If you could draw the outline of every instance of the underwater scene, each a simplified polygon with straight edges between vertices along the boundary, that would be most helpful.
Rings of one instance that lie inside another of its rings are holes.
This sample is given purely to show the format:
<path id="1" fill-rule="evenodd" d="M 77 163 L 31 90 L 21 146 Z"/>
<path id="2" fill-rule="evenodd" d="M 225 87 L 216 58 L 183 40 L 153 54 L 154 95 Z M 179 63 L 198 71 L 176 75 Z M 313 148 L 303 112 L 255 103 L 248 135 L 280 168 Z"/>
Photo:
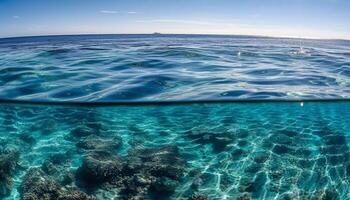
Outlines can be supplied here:
<path id="1" fill-rule="evenodd" d="M 42 199 L 76 200 L 105 199 L 177 199 L 181 200 L 232 199 L 344 199 L 350 198 L 350 157 L 349 152 L 350 130 L 350 101 L 328 102 L 286 102 L 165 104 L 161 105 L 129 105 L 101 106 L 45 105 L 2 103 L 0 107 L 0 199 L 8 200 L 19 199 L 29 200 Z"/>

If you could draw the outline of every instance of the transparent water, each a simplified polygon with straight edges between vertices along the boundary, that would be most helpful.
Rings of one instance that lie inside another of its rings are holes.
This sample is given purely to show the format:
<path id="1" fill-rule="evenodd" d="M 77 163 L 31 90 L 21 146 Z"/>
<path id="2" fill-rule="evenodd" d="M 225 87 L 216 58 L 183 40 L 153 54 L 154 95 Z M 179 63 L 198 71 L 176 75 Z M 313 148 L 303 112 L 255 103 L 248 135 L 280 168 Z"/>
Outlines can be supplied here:
<path id="1" fill-rule="evenodd" d="M 285 39 L 241 36 L 142 35 L 87 35 L 83 36 L 55 36 L 0 39 L 0 199 L 10 200 L 15 199 L 33 200 L 42 199 L 74 200 L 107 199 L 184 199 L 192 200 L 222 199 L 349 199 L 350 163 L 349 147 L 350 131 L 350 102 L 344 100 L 350 97 L 350 41 L 330 40 Z M 307 99 L 342 99 L 345 101 L 303 101 Z M 44 104 L 24 104 L 24 102 L 44 101 Z M 110 104 L 103 106 L 102 102 L 116 102 L 129 104 Z M 275 100 L 296 100 L 289 103 Z M 221 101 L 244 100 L 238 103 Z M 131 105 L 130 102 L 149 102 Z M 62 101 L 69 104 L 54 104 Z M 172 103 L 156 104 L 163 101 Z M 270 102 L 259 100 L 274 100 Z"/>
<path id="2" fill-rule="evenodd" d="M 92 102 L 111 101 L 148 101 L 228 99 L 284 99 L 349 98 L 350 90 L 350 42 L 338 40 L 320 40 L 286 39 L 238 36 L 202 36 L 180 35 L 88 35 L 86 36 L 59 36 L 0 39 L 0 99 L 11 99 L 57 101 L 88 101 Z"/>
<path id="3" fill-rule="evenodd" d="M 346 199 L 350 197 L 349 185 L 350 177 L 349 143 L 350 137 L 350 102 L 320 102 L 250 103 L 228 103 L 131 106 L 65 106 L 5 104 L 0 105 L 0 141 L 1 147 L 0 164 L 4 162 L 11 152 L 19 152 L 18 165 L 0 176 L 1 192 L 4 188 L 4 177 L 13 181 L 11 193 L 6 199 L 19 199 L 23 191 L 33 191 L 40 181 L 54 180 L 62 189 L 76 187 L 98 199 L 130 199 L 137 196 L 143 199 L 187 199 L 193 194 L 205 196 L 211 199 L 235 199 L 240 198 L 267 199 Z M 101 167 L 98 169 L 91 167 L 90 177 L 79 176 L 84 160 L 91 155 L 100 155 L 89 161 Z M 24 175 L 29 173 L 29 168 L 41 168 L 42 173 L 36 174 L 32 184 L 24 190 Z M 105 173 L 116 179 L 98 179 Z M 61 179 L 68 174 L 72 175 L 70 181 Z M 128 181 L 117 184 L 112 184 L 121 178 Z M 125 168 L 129 169 L 138 165 L 125 176 Z M 113 166 L 123 164 L 122 172 Z M 41 186 L 43 193 L 54 193 L 53 189 L 46 192 Z M 90 183 L 95 187 L 87 187 Z"/>

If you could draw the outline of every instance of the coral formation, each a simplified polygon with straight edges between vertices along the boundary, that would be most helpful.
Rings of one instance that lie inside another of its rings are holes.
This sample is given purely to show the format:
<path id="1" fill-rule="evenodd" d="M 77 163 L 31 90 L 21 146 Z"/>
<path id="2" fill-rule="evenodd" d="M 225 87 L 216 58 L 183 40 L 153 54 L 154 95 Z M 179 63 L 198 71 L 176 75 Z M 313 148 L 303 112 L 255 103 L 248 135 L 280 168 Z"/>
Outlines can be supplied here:
<path id="1" fill-rule="evenodd" d="M 0 150 L 0 198 L 2 197 L 9 196 L 12 190 L 13 185 L 13 181 L 12 176 L 13 176 L 18 165 L 19 158 L 20 154 L 17 150 Z"/>

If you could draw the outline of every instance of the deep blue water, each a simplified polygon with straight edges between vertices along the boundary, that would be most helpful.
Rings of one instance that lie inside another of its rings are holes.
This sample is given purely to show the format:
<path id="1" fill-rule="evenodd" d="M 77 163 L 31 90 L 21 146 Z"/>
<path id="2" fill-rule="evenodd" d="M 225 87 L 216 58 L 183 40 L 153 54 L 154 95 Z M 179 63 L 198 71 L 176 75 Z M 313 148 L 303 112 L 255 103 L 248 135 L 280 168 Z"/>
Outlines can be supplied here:
<path id="1" fill-rule="evenodd" d="M 42 199 L 46 195 L 53 199 L 74 199 L 61 197 L 72 194 L 66 191 L 81 191 L 99 199 L 186 199 L 195 194 L 203 199 L 267 199 L 348 199 L 350 195 L 350 157 L 349 153 L 350 129 L 350 102 L 308 102 L 302 103 L 243 103 L 167 105 L 87 107 L 2 104 L 0 108 L 0 194 L 11 195 L 5 200 L 20 199 Z"/>
<path id="2" fill-rule="evenodd" d="M 61 36 L 0 39 L 0 98 L 34 100 L 57 101 L 148 101 L 228 99 L 279 99 L 350 98 L 350 41 L 328 40 L 287 39 L 235 36 L 205 36 L 171 35 L 88 35 L 86 36 Z"/>

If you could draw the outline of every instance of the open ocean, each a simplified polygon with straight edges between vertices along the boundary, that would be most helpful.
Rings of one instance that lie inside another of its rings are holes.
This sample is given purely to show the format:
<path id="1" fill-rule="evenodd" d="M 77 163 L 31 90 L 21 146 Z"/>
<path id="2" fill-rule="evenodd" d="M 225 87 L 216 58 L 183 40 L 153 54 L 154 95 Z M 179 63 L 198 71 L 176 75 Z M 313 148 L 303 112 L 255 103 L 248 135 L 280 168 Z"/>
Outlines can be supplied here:
<path id="1" fill-rule="evenodd" d="M 279 99 L 350 98 L 350 41 L 259 38 L 255 37 L 167 35 L 91 35 L 89 36 L 67 36 L 33 37 L 6 39 L 0 39 L 0 99 L 7 99 L 65 101 L 128 101 L 236 99 Z"/>
<path id="2" fill-rule="evenodd" d="M 238 36 L 159 35 L 86 35 L 82 36 L 55 36 L 0 39 L 0 200 L 51 200 L 158 199 L 195 200 L 304 199 L 341 200 L 350 198 L 350 100 L 350 41 L 336 40 L 281 39 L 277 38 Z"/>

